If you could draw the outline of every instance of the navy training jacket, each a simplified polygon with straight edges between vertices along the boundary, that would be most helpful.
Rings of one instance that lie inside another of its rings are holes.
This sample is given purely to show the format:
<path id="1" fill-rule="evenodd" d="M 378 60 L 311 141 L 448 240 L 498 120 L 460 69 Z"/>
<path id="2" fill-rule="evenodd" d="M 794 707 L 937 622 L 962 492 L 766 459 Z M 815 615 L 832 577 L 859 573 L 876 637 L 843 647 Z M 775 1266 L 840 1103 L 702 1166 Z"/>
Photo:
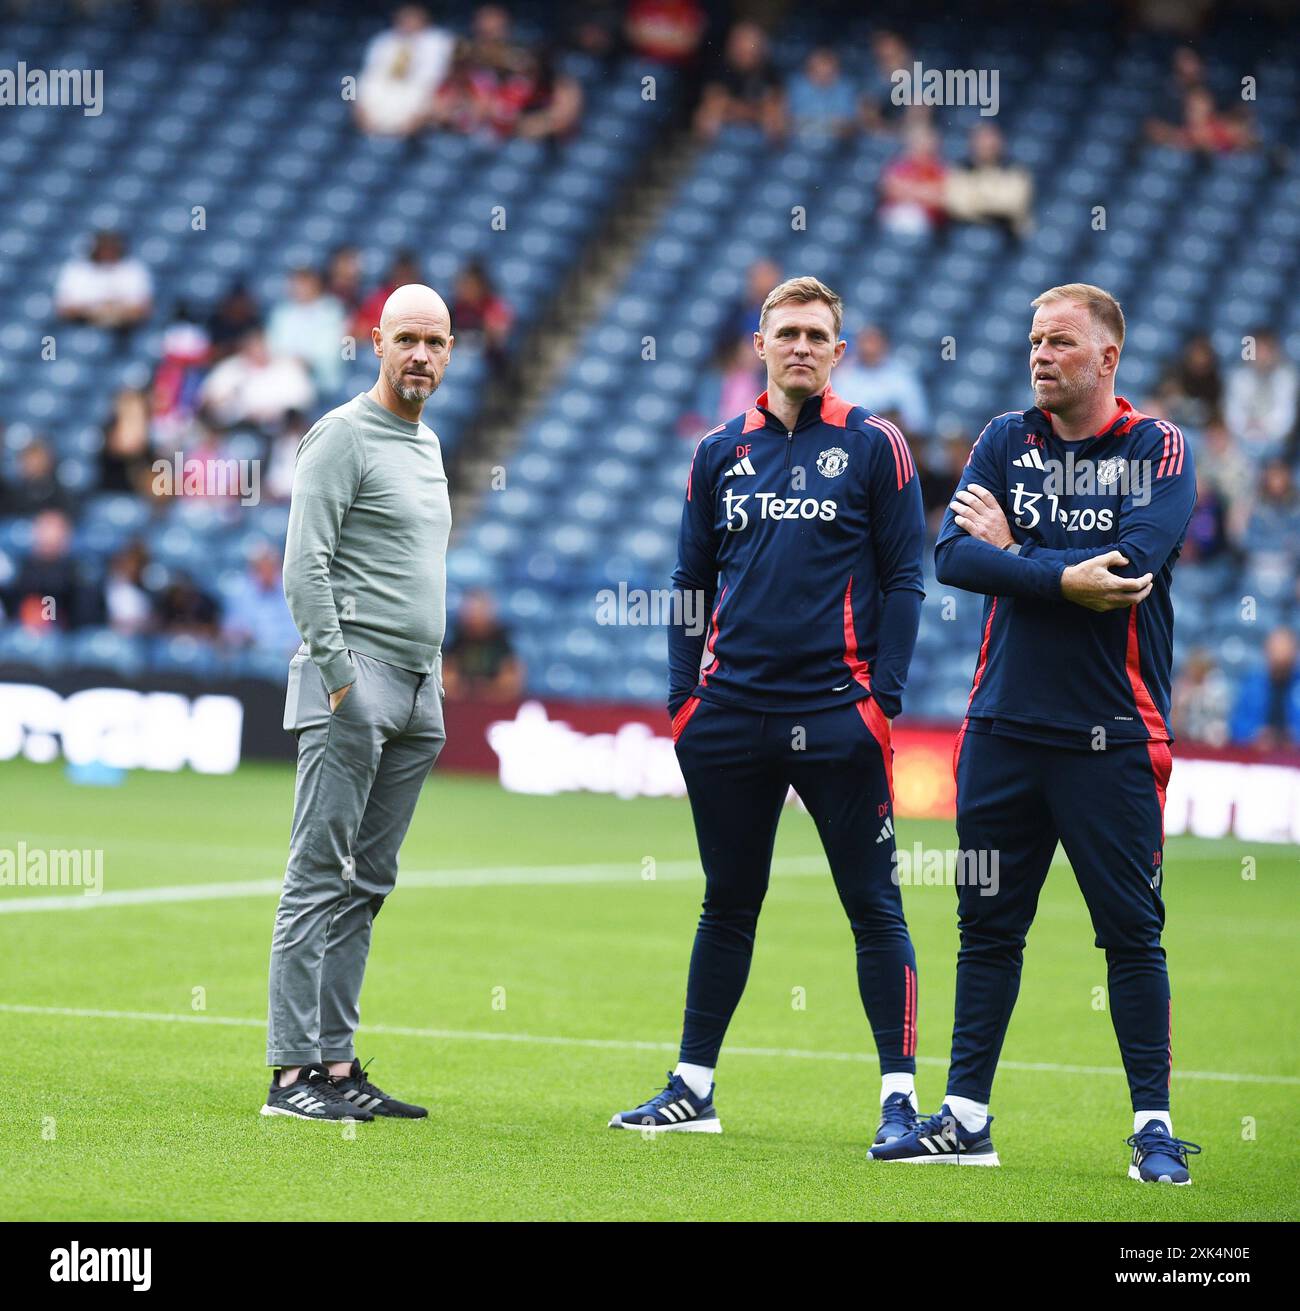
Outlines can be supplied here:
<path id="1" fill-rule="evenodd" d="M 1036 407 L 991 419 L 975 443 L 957 489 L 976 482 L 992 493 L 1004 508 L 1019 554 L 978 541 L 956 525 L 952 508 L 947 511 L 934 551 L 938 581 L 985 595 L 983 631 L 964 728 L 1096 750 L 1100 727 L 1105 741 L 1171 742 L 1169 719 L 1173 623 L 1171 580 L 1197 497 L 1193 457 L 1176 425 L 1140 413 L 1119 396 L 1115 416 L 1093 437 L 1066 443 L 1055 434 L 1050 414 Z M 1131 563 L 1114 571 L 1127 578 L 1153 574 L 1153 591 L 1135 607 L 1100 614 L 1064 600 L 1059 587 L 1065 567 L 1113 549 L 1121 551 Z"/>
<path id="2" fill-rule="evenodd" d="M 870 694 L 887 717 L 898 714 L 918 628 L 923 589 L 924 515 L 916 470 L 906 441 L 894 425 L 836 396 L 829 388 L 805 400 L 793 430 L 770 413 L 766 391 L 749 410 L 704 434 L 694 451 L 687 483 L 673 588 L 698 593 L 708 625 L 690 623 L 691 607 L 682 607 L 669 628 L 669 711 L 676 717 L 689 697 L 760 711 L 816 710 L 851 703 Z"/>

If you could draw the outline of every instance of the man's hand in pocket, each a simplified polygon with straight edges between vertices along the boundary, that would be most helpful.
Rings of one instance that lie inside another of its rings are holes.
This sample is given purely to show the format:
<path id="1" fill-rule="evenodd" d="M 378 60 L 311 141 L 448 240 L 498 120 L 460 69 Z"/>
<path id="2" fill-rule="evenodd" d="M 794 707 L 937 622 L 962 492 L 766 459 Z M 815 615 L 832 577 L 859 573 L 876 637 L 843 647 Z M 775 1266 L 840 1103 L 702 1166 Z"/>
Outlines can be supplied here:
<path id="1" fill-rule="evenodd" d="M 351 689 L 354 684 L 351 683 L 346 685 L 334 692 L 329 694 L 330 712 L 334 712 Z"/>

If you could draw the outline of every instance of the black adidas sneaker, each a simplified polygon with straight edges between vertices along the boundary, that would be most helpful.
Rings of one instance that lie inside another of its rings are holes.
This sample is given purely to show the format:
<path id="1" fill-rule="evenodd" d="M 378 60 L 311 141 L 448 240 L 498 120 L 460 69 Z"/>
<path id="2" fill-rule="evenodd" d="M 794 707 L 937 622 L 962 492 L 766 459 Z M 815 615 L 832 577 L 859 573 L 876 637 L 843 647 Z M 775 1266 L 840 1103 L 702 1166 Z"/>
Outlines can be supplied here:
<path id="1" fill-rule="evenodd" d="M 368 1080 L 365 1072 L 369 1063 L 364 1067 L 354 1058 L 349 1073 L 344 1076 L 332 1076 L 332 1083 L 340 1095 L 351 1105 L 356 1107 L 364 1113 L 366 1118 L 379 1117 L 402 1118 L 425 1118 L 428 1114 L 427 1109 L 417 1105 L 405 1103 L 389 1095 Z"/>
<path id="2" fill-rule="evenodd" d="M 296 1080 L 283 1087 L 279 1087 L 279 1070 L 274 1070 L 271 1087 L 267 1099 L 260 1112 L 264 1116 L 285 1116 L 310 1120 L 336 1122 L 348 1120 L 364 1122 L 373 1120 L 373 1115 L 344 1097 L 332 1081 L 326 1067 L 320 1064 L 312 1064 L 302 1067 Z"/>

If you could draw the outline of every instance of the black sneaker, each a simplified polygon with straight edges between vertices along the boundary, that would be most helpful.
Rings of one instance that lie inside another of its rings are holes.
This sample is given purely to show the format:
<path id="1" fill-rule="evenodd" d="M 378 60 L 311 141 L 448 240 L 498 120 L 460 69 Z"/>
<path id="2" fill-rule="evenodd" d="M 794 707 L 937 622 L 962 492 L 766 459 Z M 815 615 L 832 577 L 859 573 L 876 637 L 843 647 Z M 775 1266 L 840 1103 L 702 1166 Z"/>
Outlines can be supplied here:
<path id="1" fill-rule="evenodd" d="M 285 1116 L 310 1120 L 336 1122 L 350 1120 L 361 1122 L 371 1121 L 374 1117 L 369 1111 L 361 1109 L 343 1096 L 331 1080 L 326 1067 L 320 1064 L 312 1064 L 302 1067 L 296 1080 L 285 1087 L 279 1087 L 279 1070 L 274 1071 L 271 1087 L 267 1099 L 260 1112 L 264 1116 Z"/>
<path id="2" fill-rule="evenodd" d="M 350 1104 L 358 1108 L 365 1117 L 424 1118 L 429 1114 L 426 1108 L 394 1099 L 367 1079 L 365 1071 L 369 1063 L 364 1067 L 354 1058 L 349 1073 L 344 1076 L 332 1076 L 332 1083 L 339 1094 Z"/>

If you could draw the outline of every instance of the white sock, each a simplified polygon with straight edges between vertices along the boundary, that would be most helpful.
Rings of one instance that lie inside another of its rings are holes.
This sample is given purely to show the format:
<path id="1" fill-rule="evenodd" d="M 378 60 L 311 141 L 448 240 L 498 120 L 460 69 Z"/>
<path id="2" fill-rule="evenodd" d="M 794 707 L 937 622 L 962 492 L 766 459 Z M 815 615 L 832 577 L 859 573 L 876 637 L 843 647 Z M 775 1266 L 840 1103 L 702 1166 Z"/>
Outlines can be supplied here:
<path id="1" fill-rule="evenodd" d="M 1134 1133 L 1140 1132 L 1151 1120 L 1157 1120 L 1163 1123 L 1170 1136 L 1173 1136 L 1170 1111 L 1162 1110 L 1142 1110 L 1134 1112 Z"/>
<path id="2" fill-rule="evenodd" d="M 963 1128 L 968 1132 L 974 1132 L 984 1127 L 988 1118 L 988 1105 L 977 1103 L 969 1099 L 948 1094 L 945 1099 L 945 1103 L 955 1116 Z"/>
<path id="3" fill-rule="evenodd" d="M 913 1074 L 906 1072 L 882 1074 L 880 1099 L 882 1106 L 887 1098 L 896 1093 L 906 1093 L 915 1108 L 916 1098 Z"/>
<path id="4" fill-rule="evenodd" d="M 681 1077 L 690 1089 L 697 1097 L 704 1098 L 708 1096 L 714 1082 L 714 1068 L 679 1061 L 673 1073 Z"/>

